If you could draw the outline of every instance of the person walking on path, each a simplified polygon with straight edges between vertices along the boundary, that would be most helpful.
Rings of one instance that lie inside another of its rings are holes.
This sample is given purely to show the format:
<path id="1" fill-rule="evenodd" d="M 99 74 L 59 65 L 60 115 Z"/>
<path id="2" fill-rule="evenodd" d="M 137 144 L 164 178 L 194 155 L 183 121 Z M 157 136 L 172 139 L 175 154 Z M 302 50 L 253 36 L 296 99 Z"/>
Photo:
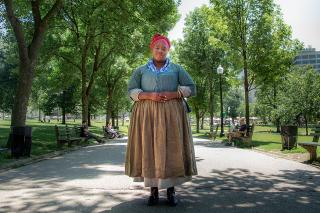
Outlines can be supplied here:
<path id="1" fill-rule="evenodd" d="M 145 187 L 151 187 L 151 193 L 148 199 L 148 205 L 152 206 L 158 203 L 159 199 L 159 189 L 167 189 L 167 198 L 169 205 L 174 206 L 178 203 L 174 186 L 190 181 L 193 175 L 197 175 L 197 171 L 191 130 L 185 103 L 183 99 L 185 97 L 195 96 L 196 92 L 196 87 L 191 77 L 180 65 L 172 63 L 167 57 L 170 47 L 170 42 L 168 38 L 159 34 L 155 34 L 150 43 L 150 47 L 153 57 L 144 65 L 136 69 L 133 73 L 128 84 L 128 92 L 129 96 L 134 102 L 132 110 L 129 128 L 125 167 L 125 174 L 133 178 L 133 181 L 140 182 L 144 182 Z"/>

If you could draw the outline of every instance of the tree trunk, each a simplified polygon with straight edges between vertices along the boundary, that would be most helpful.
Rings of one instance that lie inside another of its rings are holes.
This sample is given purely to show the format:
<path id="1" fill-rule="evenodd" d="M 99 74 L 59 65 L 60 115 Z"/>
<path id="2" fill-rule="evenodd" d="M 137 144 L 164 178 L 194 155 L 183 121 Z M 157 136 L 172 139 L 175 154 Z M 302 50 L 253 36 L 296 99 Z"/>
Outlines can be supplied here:
<path id="1" fill-rule="evenodd" d="M 116 118 L 116 126 L 120 126 L 117 124 L 119 123 L 118 119 L 119 121 L 118 116 L 118 112 L 119 114 L 118 109 L 118 105 L 117 103 L 116 112 L 116 116 L 115 114 Z"/>
<path id="2" fill-rule="evenodd" d="M 204 116 L 202 116 L 201 119 L 201 127 L 200 127 L 203 131 L 204 127 Z"/>
<path id="3" fill-rule="evenodd" d="M 105 123 L 106 121 L 105 126 L 107 126 L 110 122 L 110 116 L 108 112 L 106 114 L 106 119 Z"/>
<path id="4" fill-rule="evenodd" d="M 106 108 L 106 124 L 107 126 L 109 122 L 110 124 L 110 117 L 112 120 L 113 115 L 112 117 L 112 95 L 113 93 L 111 88 L 106 88 L 107 90 L 107 98 L 106 105 L 107 103 Z M 113 123 L 114 121 L 112 121 L 112 125 L 114 125 L 114 123 Z"/>
<path id="5" fill-rule="evenodd" d="M 249 111 L 249 91 L 248 74 L 248 69 L 247 58 L 247 54 L 246 50 L 243 49 L 242 56 L 243 56 L 244 70 L 244 81 L 245 99 L 245 112 L 246 124 L 249 125 L 250 125 L 250 121 L 249 116 L 250 118 Z"/>
<path id="6" fill-rule="evenodd" d="M 87 123 L 90 128 L 91 124 L 91 116 L 90 107 L 88 107 L 88 119 L 87 117 L 88 121 Z"/>
<path id="7" fill-rule="evenodd" d="M 15 95 L 11 121 L 11 126 L 15 126 L 20 127 L 25 126 L 27 110 L 28 103 L 31 92 L 32 82 L 33 78 L 34 66 L 33 67 L 27 58 L 25 61 L 20 61 L 19 76 L 16 93 Z"/>
<path id="8" fill-rule="evenodd" d="M 115 124 L 115 117 L 113 113 L 112 114 L 112 125 L 114 128 Z"/>
<path id="9" fill-rule="evenodd" d="M 119 120 L 117 115 L 116 118 L 116 126 L 119 126 Z"/>
<path id="10" fill-rule="evenodd" d="M 274 109 L 276 110 L 277 108 L 276 102 L 277 94 L 277 86 L 276 82 L 273 82 L 273 103 L 270 104 L 272 104 Z M 280 118 L 278 118 L 280 117 L 276 118 L 276 132 L 279 133 L 281 132 L 280 125 Z"/>
<path id="11" fill-rule="evenodd" d="M 62 110 L 62 124 L 66 124 L 66 116 L 65 107 L 63 107 Z"/>
<path id="12" fill-rule="evenodd" d="M 86 88 L 83 92 L 82 90 L 82 122 L 86 122 L 88 125 L 88 101 L 89 103 L 88 99 L 88 95 L 87 97 L 85 90 L 86 92 Z"/>
<path id="13" fill-rule="evenodd" d="M 276 132 L 279 133 L 281 132 L 280 125 L 280 118 L 277 118 L 276 121 L 276 129 L 277 127 Z"/>
<path id="14" fill-rule="evenodd" d="M 124 126 L 125 120 L 125 114 L 123 112 L 122 117 L 122 126 Z"/>
<path id="15" fill-rule="evenodd" d="M 305 113 L 304 117 L 305 121 L 306 135 L 306 136 L 310 135 L 308 133 L 308 123 L 307 116 Z"/>
<path id="16" fill-rule="evenodd" d="M 19 55 L 19 74 L 17 86 L 12 113 L 11 120 L 11 126 L 16 126 L 20 127 L 25 126 L 28 102 L 30 97 L 33 78 L 34 70 L 39 51 L 42 45 L 45 31 L 48 27 L 49 22 L 56 14 L 62 6 L 62 0 L 57 0 L 47 14 L 43 15 L 43 20 L 40 15 L 40 1 L 31 1 L 32 11 L 34 24 L 34 28 L 32 34 L 32 39 L 30 44 L 27 44 L 26 39 L 29 36 L 25 36 L 23 31 L 23 27 L 20 20 L 16 17 L 15 13 L 16 7 L 15 9 L 11 0 L 4 1 L 7 15 L 9 21 L 12 27 L 17 43 Z"/>
<path id="17" fill-rule="evenodd" d="M 66 93 L 64 89 L 63 91 L 62 96 L 62 124 L 66 124 L 66 97 L 65 99 L 66 94 L 64 93 Z"/>
<path id="18" fill-rule="evenodd" d="M 198 110 L 197 109 L 196 116 L 196 132 L 199 133 L 200 131 L 200 114 Z"/>
<path id="19" fill-rule="evenodd" d="M 38 105 L 38 121 L 41 121 L 41 112 L 39 104 Z"/>

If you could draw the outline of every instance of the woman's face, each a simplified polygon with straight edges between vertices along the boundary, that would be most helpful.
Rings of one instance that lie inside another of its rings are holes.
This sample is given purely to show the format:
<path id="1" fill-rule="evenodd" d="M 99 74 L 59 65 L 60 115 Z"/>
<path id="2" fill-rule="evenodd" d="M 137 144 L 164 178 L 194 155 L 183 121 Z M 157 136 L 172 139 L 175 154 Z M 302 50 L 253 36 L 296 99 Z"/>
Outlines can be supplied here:
<path id="1" fill-rule="evenodd" d="M 167 55 L 169 51 L 169 48 L 161 41 L 159 41 L 153 46 L 152 51 L 153 59 L 160 62 L 165 61 Z"/>

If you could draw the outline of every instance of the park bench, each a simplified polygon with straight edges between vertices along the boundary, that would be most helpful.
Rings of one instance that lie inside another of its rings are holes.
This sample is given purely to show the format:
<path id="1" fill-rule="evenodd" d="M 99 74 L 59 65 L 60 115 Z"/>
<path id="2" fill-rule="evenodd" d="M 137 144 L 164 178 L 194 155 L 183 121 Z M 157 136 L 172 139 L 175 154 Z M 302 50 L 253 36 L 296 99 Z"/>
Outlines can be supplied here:
<path id="1" fill-rule="evenodd" d="M 313 138 L 312 142 L 299 142 L 298 144 L 308 151 L 310 155 L 310 159 L 309 162 L 315 161 L 317 158 L 317 147 L 320 146 L 319 142 L 320 130 L 320 125 L 318 125 L 314 127 L 316 128 L 310 129 L 315 132 L 310 135 L 314 137 Z"/>
<path id="2" fill-rule="evenodd" d="M 73 127 L 75 135 L 75 136 L 80 137 L 84 137 L 81 135 L 83 135 L 82 131 L 83 132 L 82 128 L 84 127 L 79 126 L 75 126 Z"/>
<path id="3" fill-rule="evenodd" d="M 254 130 L 254 124 L 250 125 L 249 125 L 246 131 L 244 131 L 244 135 L 243 136 L 233 137 L 232 140 L 234 143 L 234 145 L 237 145 L 237 143 L 241 143 L 247 146 L 251 146 L 252 144 L 252 138 Z"/>
<path id="4" fill-rule="evenodd" d="M 55 126 L 55 130 L 57 142 L 57 146 L 60 147 L 64 146 L 62 145 L 67 143 L 69 147 L 73 144 L 75 143 L 75 144 L 79 145 L 82 140 L 82 139 L 76 131 L 78 129 L 68 127 L 67 125 L 64 127 L 58 127 L 56 124 Z"/>

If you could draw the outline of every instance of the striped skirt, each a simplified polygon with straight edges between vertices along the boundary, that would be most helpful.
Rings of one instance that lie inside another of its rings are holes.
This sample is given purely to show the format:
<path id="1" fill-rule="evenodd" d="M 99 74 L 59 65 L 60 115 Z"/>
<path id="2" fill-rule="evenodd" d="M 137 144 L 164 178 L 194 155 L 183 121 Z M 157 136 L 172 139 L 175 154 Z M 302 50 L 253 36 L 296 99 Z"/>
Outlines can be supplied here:
<path id="1" fill-rule="evenodd" d="M 146 187 L 153 187 L 166 188 L 181 184 L 191 179 L 191 175 L 196 175 L 197 173 L 192 136 L 190 125 L 183 101 L 180 99 L 174 99 L 163 103 L 149 100 L 144 100 L 135 102 L 132 111 L 128 135 L 128 143 L 126 155 L 125 172 L 129 177 L 134 177 L 134 181 L 143 181 Z"/>

